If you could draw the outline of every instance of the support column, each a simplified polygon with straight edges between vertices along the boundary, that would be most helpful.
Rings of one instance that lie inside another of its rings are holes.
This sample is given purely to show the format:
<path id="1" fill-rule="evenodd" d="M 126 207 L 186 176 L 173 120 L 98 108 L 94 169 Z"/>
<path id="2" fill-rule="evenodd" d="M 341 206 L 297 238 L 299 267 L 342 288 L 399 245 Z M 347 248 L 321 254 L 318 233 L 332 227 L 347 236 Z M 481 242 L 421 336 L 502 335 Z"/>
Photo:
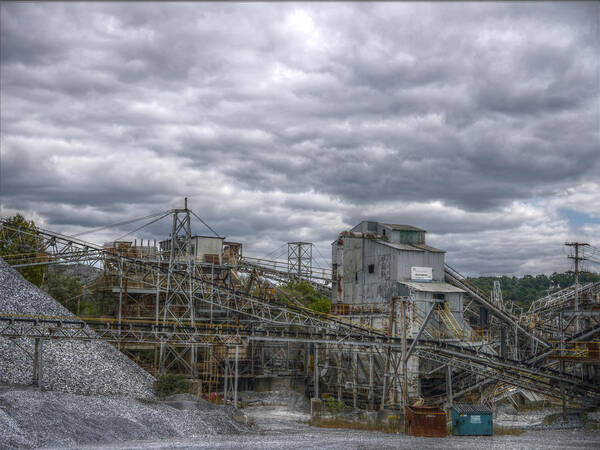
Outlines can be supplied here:
<path id="1" fill-rule="evenodd" d="M 308 378 L 310 374 L 310 367 L 309 369 L 310 363 L 310 345 L 311 344 L 307 343 L 305 345 L 305 376 Z"/>
<path id="2" fill-rule="evenodd" d="M 357 362 L 358 356 L 358 349 L 354 349 L 352 354 L 353 384 L 353 408 L 357 410 L 358 404 L 358 360 Z"/>
<path id="3" fill-rule="evenodd" d="M 41 338 L 35 338 L 34 341 L 33 367 L 33 377 L 32 381 L 33 385 L 39 388 L 41 385 L 43 365 L 42 363 L 43 359 L 42 350 L 43 352 L 43 342 Z"/>
<path id="4" fill-rule="evenodd" d="M 453 401 L 452 382 L 452 368 L 450 364 L 447 365 L 446 378 L 447 403 L 448 412 L 450 415 L 450 409 L 452 405 Z"/>
<path id="5" fill-rule="evenodd" d="M 229 373 L 229 350 L 227 346 L 225 348 L 225 366 L 224 381 L 223 400 L 224 404 L 227 404 L 228 383 Z"/>
<path id="6" fill-rule="evenodd" d="M 315 343 L 314 346 L 314 397 L 318 399 L 319 397 L 319 380 L 318 359 L 318 343 Z"/>
<path id="7" fill-rule="evenodd" d="M 515 322 L 515 330 L 514 355 L 514 360 L 517 361 L 519 360 L 518 355 L 518 328 L 517 326 L 518 322 Z"/>
<path id="8" fill-rule="evenodd" d="M 368 403 L 368 407 L 370 410 L 374 410 L 374 383 L 373 370 L 374 368 L 373 349 L 372 346 L 369 350 L 369 382 Z"/>
<path id="9" fill-rule="evenodd" d="M 380 410 L 385 410 L 385 401 L 386 395 L 388 388 L 389 374 L 390 366 L 391 348 L 392 347 L 388 346 L 387 350 L 385 366 L 384 371 L 383 385 L 381 401 Z"/>
<path id="10" fill-rule="evenodd" d="M 406 327 L 407 329 L 406 316 L 405 305 L 406 303 L 404 299 L 401 302 L 401 307 L 402 339 L 402 369 L 403 373 L 402 384 L 403 405 L 404 407 L 408 406 L 408 387 L 407 364 L 407 336 Z"/>
<path id="11" fill-rule="evenodd" d="M 237 410 L 238 405 L 237 401 L 238 393 L 238 369 L 239 349 L 239 345 L 236 345 L 235 350 L 235 368 L 234 389 L 234 408 L 236 408 Z"/>
<path id="12" fill-rule="evenodd" d="M 337 398 L 338 402 L 342 402 L 342 384 L 343 380 L 342 375 L 343 375 L 342 370 L 342 361 L 341 350 L 340 351 L 336 352 L 337 372 Z"/>

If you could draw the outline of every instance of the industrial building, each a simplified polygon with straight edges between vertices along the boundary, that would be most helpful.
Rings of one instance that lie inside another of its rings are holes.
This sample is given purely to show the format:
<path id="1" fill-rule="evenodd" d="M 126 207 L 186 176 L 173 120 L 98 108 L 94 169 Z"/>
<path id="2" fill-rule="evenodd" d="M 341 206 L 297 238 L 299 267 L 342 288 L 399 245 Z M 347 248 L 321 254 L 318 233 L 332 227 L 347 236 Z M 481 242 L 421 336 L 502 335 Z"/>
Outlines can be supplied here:
<path id="1" fill-rule="evenodd" d="M 287 261 L 260 259 L 242 256 L 242 245 L 216 236 L 199 236 L 191 233 L 191 210 L 186 207 L 160 214 L 174 219 L 169 239 L 159 242 L 113 242 L 99 246 L 47 231 L 32 231 L 46 249 L 37 260 L 12 260 L 14 265 L 64 263 L 87 264 L 104 269 L 95 289 L 102 295 L 100 316 L 54 325 L 55 318 L 40 317 L 30 326 L 31 317 L 3 316 L 4 335 L 73 340 L 102 339 L 112 343 L 155 376 L 169 371 L 184 374 L 196 383 L 199 392 L 207 394 L 222 393 L 222 399 L 236 399 L 238 389 L 294 388 L 317 400 L 325 394 L 356 408 L 399 410 L 424 400 L 427 405 L 450 406 L 456 398 L 492 403 L 520 391 L 585 405 L 600 403 L 597 385 L 598 341 L 593 339 L 599 331 L 595 313 L 600 303 L 600 282 L 562 290 L 535 302 L 529 312 L 516 314 L 514 306 L 494 290 L 492 297 L 481 292 L 446 263 L 446 251 L 427 245 L 426 231 L 415 226 L 366 221 L 340 233 L 332 245 L 332 268 L 313 267 L 310 242 L 288 242 Z M 324 314 L 272 295 L 278 284 L 301 279 L 332 298 L 331 314 Z M 26 232 L 2 223 L 5 239 L 22 239 Z M 577 308 L 585 307 L 589 323 L 585 322 Z M 561 315 L 573 315 L 574 319 L 561 323 Z M 560 372 L 555 369 L 557 359 L 561 364 Z M 575 304 L 576 311 L 564 311 Z"/>
<path id="2" fill-rule="evenodd" d="M 464 290 L 445 281 L 445 251 L 426 245 L 426 231 L 411 225 L 390 224 L 373 221 L 363 221 L 350 230 L 342 232 L 332 246 L 333 277 L 337 283 L 332 291 L 332 305 L 333 311 L 361 324 L 380 329 L 389 329 L 392 334 L 402 327 L 401 321 L 405 319 L 407 338 L 412 339 L 424 332 L 434 338 L 462 341 L 481 341 L 481 336 L 474 332 L 463 317 Z M 410 395 L 419 397 L 429 393 L 422 390 L 422 374 L 431 370 L 431 363 L 412 355 L 407 364 Z M 406 300 L 406 319 L 402 318 L 398 307 L 389 303 L 398 298 Z M 425 381 L 425 386 L 446 383 L 443 378 Z"/>
<path id="3" fill-rule="evenodd" d="M 332 246 L 333 275 L 336 282 L 336 289 L 332 289 L 332 302 L 335 311 L 342 313 L 346 311 L 361 310 L 360 306 L 388 303 L 392 297 L 402 296 L 409 297 L 414 301 L 420 315 L 425 317 L 435 305 L 440 303 L 449 309 L 464 333 L 471 330 L 462 318 L 464 290 L 445 282 L 445 251 L 427 245 L 425 241 L 426 231 L 410 225 L 387 224 L 371 221 L 363 221 L 349 231 L 341 233 Z M 356 304 L 360 308 L 353 308 Z"/>

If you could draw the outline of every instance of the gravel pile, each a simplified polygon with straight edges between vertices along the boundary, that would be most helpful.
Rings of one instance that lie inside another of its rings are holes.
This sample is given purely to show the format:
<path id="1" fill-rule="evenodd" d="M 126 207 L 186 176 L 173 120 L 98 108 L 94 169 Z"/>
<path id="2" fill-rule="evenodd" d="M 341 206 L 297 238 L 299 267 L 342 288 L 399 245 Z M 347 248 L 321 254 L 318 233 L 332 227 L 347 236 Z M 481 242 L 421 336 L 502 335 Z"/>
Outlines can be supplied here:
<path id="1" fill-rule="evenodd" d="M 65 447 L 107 444 L 126 441 L 174 438 L 191 438 L 224 434 L 235 434 L 248 431 L 247 426 L 232 419 L 235 413 L 232 408 L 219 408 L 205 402 L 192 402 L 179 409 L 162 402 L 154 401 L 140 401 L 129 397 L 87 396 L 57 392 L 47 392 L 36 390 L 17 390 L 13 389 L 0 394 L 0 448 Z"/>
<path id="2" fill-rule="evenodd" d="M 44 340 L 43 345 L 43 373 L 41 385 L 42 389 L 89 395 L 108 395 L 131 396 L 141 398 L 154 398 L 152 387 L 154 378 L 138 366 L 110 344 L 101 341 L 85 342 Z M 73 316 L 70 312 L 51 297 L 27 281 L 0 258 L 0 313 L 10 314 L 64 316 Z M 11 339 L 0 337 L 0 384 L 21 385 L 31 385 L 33 371 L 32 358 L 26 354 L 33 354 L 33 340 L 25 338 L 19 339 Z"/>

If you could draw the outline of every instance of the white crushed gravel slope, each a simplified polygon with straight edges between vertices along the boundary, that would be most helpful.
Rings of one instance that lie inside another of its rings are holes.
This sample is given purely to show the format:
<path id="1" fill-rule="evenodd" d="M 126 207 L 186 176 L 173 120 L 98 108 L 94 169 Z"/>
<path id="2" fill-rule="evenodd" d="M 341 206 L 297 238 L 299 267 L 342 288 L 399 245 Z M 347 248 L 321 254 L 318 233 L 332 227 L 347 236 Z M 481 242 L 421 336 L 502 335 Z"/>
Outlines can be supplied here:
<path id="1" fill-rule="evenodd" d="M 247 426 L 233 420 L 234 408 L 218 407 L 205 401 L 179 402 L 182 409 L 157 401 L 142 401 L 129 397 L 91 396 L 48 391 L 11 389 L 0 394 L 0 448 L 64 447 L 75 447 L 83 445 L 106 444 L 136 440 L 214 436 L 220 434 L 234 434 L 248 430 Z"/>
<path id="2" fill-rule="evenodd" d="M 43 366 L 42 389 L 89 395 L 112 395 L 131 396 L 141 398 L 155 398 L 151 386 L 155 379 L 111 345 L 101 341 L 84 342 L 68 341 L 47 341 L 43 342 Z M 70 312 L 47 294 L 27 281 L 4 261 L 0 257 L 0 313 L 10 314 L 64 316 L 73 316 Z M 32 360 L 25 352 L 33 353 L 33 340 L 25 338 L 21 339 L 11 339 L 0 337 L 0 384 L 29 385 L 32 379 Z"/>
<path id="3" fill-rule="evenodd" d="M 155 399 L 152 388 L 154 378 L 106 342 L 43 341 L 43 373 L 41 390 L 30 386 L 32 379 L 32 359 L 25 353 L 33 351 L 32 338 L 10 339 L 0 337 L 0 449 L 43 447 L 77 447 L 83 445 L 108 444 L 134 440 L 177 438 L 189 438 L 247 431 L 247 426 L 236 422 L 233 417 L 239 414 L 229 407 L 219 407 L 189 396 L 178 396 L 168 402 L 160 402 Z M 70 312 L 45 293 L 24 279 L 0 258 L 0 314 L 72 316 Z"/>

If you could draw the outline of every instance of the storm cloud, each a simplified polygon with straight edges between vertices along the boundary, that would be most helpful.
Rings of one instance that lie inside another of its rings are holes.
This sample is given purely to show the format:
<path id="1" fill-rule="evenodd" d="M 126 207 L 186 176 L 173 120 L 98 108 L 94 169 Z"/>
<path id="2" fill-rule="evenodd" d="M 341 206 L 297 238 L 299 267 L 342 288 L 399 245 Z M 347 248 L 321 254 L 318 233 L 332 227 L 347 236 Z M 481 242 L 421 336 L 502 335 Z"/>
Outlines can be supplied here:
<path id="1" fill-rule="evenodd" d="M 311 240 L 327 260 L 330 244 L 340 232 L 365 219 L 412 224 L 429 230 L 429 243 L 448 250 L 447 261 L 468 274 L 549 272 L 569 268 L 561 245 L 570 238 L 600 244 L 600 3 L 593 3 L 321 3 L 177 3 L 5 3 L 0 4 L 1 173 L 0 185 L 3 217 L 22 211 L 49 229 L 71 234 L 182 205 L 188 196 L 191 208 L 221 234 L 245 244 L 245 254 L 263 255 L 291 240 Z M 169 232 L 165 222 L 136 235 L 140 238 L 160 238 Z M 85 235 L 91 242 L 114 238 L 128 229 Z M 207 233 L 198 223 L 198 235 Z"/>

